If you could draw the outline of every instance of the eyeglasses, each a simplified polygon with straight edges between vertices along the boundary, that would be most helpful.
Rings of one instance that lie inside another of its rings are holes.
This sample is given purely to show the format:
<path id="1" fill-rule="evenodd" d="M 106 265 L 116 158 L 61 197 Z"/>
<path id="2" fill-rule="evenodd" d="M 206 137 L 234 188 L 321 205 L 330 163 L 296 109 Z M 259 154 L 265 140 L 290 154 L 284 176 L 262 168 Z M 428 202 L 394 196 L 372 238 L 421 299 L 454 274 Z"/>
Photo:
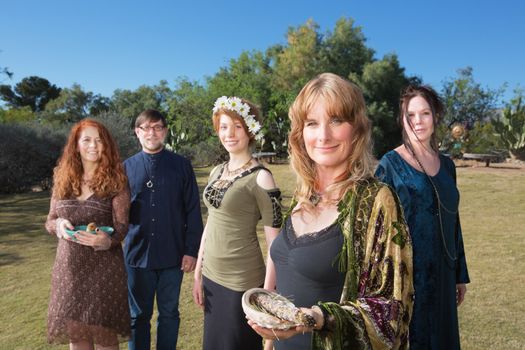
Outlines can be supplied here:
<path id="1" fill-rule="evenodd" d="M 152 130 L 155 132 L 159 132 L 163 130 L 165 127 L 160 125 L 157 125 L 153 126 L 139 126 L 139 130 L 140 128 L 143 132 L 147 133 Z"/>

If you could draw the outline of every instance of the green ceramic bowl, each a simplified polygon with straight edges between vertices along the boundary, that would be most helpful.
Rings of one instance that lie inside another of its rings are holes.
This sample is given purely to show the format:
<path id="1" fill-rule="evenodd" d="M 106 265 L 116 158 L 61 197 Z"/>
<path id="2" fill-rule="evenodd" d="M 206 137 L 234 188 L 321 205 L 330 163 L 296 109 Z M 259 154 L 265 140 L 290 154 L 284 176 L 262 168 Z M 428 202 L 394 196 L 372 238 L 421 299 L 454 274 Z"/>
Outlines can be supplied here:
<path id="1" fill-rule="evenodd" d="M 87 227 L 87 225 L 79 225 L 81 226 L 76 226 L 75 225 L 74 230 L 71 230 L 66 228 L 65 230 L 68 235 L 72 237 L 74 237 L 74 234 L 78 231 L 85 231 L 91 233 L 96 233 L 93 231 L 86 231 Z M 99 226 L 98 228 L 104 232 L 111 236 L 113 234 L 114 230 L 112 227 L 106 226 Z"/>

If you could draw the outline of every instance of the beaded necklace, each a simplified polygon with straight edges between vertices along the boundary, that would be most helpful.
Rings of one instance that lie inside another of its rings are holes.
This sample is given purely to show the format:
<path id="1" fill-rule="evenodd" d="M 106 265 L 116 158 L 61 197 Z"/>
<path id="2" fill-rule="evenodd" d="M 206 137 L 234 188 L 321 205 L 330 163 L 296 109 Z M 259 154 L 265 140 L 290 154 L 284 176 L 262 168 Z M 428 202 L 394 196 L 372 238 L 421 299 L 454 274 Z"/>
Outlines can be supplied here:
<path id="1" fill-rule="evenodd" d="M 242 173 L 250 167 L 253 157 L 251 157 L 245 164 L 240 167 L 233 170 L 230 170 L 229 167 L 229 163 L 230 162 L 226 163 L 224 170 L 224 175 L 227 177 L 232 177 Z"/>

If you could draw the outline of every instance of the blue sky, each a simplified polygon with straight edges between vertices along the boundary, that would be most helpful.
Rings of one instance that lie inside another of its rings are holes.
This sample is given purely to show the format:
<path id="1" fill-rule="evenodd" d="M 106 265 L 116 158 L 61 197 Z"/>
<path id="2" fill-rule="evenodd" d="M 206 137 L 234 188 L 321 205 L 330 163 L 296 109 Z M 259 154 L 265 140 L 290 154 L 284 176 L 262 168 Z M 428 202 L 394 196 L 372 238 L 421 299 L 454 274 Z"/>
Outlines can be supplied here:
<path id="1" fill-rule="evenodd" d="M 203 82 L 205 77 L 214 74 L 244 50 L 264 50 L 273 44 L 285 44 L 288 27 L 301 25 L 311 18 L 320 26 L 322 32 L 333 29 L 337 20 L 343 16 L 353 18 L 367 38 L 367 45 L 376 51 L 376 59 L 394 51 L 408 74 L 416 75 L 440 90 L 443 80 L 455 76 L 458 68 L 473 66 L 475 80 L 485 86 L 494 89 L 508 83 L 506 99 L 511 97 L 513 87 L 525 85 L 525 1 L 450 0 L 434 1 L 392 0 L 332 0 L 194 1 L 78 0 L 0 0 L 0 67 L 7 67 L 15 74 L 12 80 L 3 80 L 3 84 L 14 84 L 26 76 L 38 75 L 63 88 L 78 82 L 84 89 L 110 97 L 117 88 L 134 90 L 141 85 L 154 85 L 164 78 L 172 86 L 176 79 L 183 76 Z"/>

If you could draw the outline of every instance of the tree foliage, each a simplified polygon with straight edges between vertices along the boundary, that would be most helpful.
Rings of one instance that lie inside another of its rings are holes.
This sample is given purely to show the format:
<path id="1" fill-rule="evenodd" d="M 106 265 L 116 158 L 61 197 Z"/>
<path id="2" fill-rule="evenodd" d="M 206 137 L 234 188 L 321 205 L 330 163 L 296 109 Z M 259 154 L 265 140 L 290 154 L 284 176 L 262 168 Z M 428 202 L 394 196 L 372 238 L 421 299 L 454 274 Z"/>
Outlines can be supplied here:
<path id="1" fill-rule="evenodd" d="M 222 67 L 216 75 L 208 79 L 207 85 L 211 103 L 208 107 L 208 113 L 211 118 L 211 106 L 216 98 L 224 95 L 229 96 L 239 96 L 248 99 L 258 107 L 262 115 L 263 131 L 267 136 L 265 139 L 266 144 L 272 140 L 272 132 L 274 120 L 269 112 L 272 107 L 271 99 L 272 91 L 271 79 L 272 75 L 272 71 L 270 65 L 270 58 L 262 52 L 256 51 L 248 52 L 244 51 L 237 59 L 230 60 L 228 67 Z M 265 145 L 257 145 L 261 147 Z"/>
<path id="2" fill-rule="evenodd" d="M 167 116 L 169 132 L 167 143 L 171 149 L 188 157 L 196 164 L 209 165 L 224 158 L 225 152 L 215 135 L 211 120 L 213 103 L 221 95 L 247 98 L 259 107 L 263 118 L 264 141 L 257 145 L 257 150 L 277 152 L 279 156 L 286 157 L 289 126 L 288 109 L 304 84 L 320 73 L 331 72 L 355 82 L 362 89 L 367 105 L 367 112 L 372 122 L 375 153 L 378 157 L 400 143 L 401 135 L 397 121 L 400 90 L 410 83 L 421 83 L 419 77 L 408 77 L 396 54 L 387 54 L 380 58 L 374 57 L 374 50 L 368 46 L 362 29 L 351 18 L 341 17 L 332 30 L 321 33 L 318 24 L 311 19 L 301 25 L 287 29 L 285 43 L 271 46 L 263 51 L 244 51 L 202 83 L 182 78 L 177 79 L 172 87 L 164 80 L 153 86 L 141 86 L 134 90 L 117 89 L 110 98 L 84 90 L 77 84 L 62 90 L 41 77 L 27 77 L 14 86 L 0 85 L 0 98 L 6 102 L 8 109 L 0 108 L 0 123 L 23 122 L 34 120 L 53 122 L 57 128 L 70 126 L 70 124 L 88 116 L 96 116 L 108 124 L 121 146 L 124 157 L 135 151 L 137 146 L 132 130 L 132 122 L 140 112 L 149 108 L 157 109 Z M 444 117 L 446 125 L 440 129 L 444 135 L 448 126 L 459 121 L 470 129 L 469 147 L 479 149 L 500 145 L 494 135 L 496 124 L 487 124 L 486 120 L 494 116 L 501 90 L 485 89 L 474 81 L 472 68 L 459 69 L 457 78 L 446 80 L 441 92 L 449 112 Z M 523 107 L 519 104 L 508 107 L 497 128 L 500 135 L 511 124 L 514 131 L 520 128 L 504 120 L 517 120 Z M 0 75 L 9 71 L 0 67 Z M 484 143 L 477 139 L 486 138 Z"/>
<path id="3" fill-rule="evenodd" d="M 63 88 L 59 96 L 55 99 L 49 102 L 46 106 L 43 119 L 51 121 L 72 122 L 76 122 L 86 117 L 91 116 L 93 117 L 109 110 L 110 100 L 99 95 L 96 95 L 91 92 L 84 91 L 79 84 L 73 84 L 72 88 Z"/>
<path id="4" fill-rule="evenodd" d="M 50 83 L 47 79 L 36 76 L 30 76 L 23 79 L 12 88 L 10 85 L 0 85 L 0 98 L 7 103 L 7 105 L 13 108 L 19 108 L 29 106 L 33 112 L 39 112 L 43 111 L 47 103 L 59 96 L 61 89 Z"/>
<path id="5" fill-rule="evenodd" d="M 30 107 L 26 106 L 21 108 L 14 108 L 3 110 L 5 109 L 0 108 L 0 123 L 24 123 L 31 122 L 36 120 L 36 114 L 32 111 Z"/>
<path id="6" fill-rule="evenodd" d="M 133 121 L 140 113 L 146 109 L 156 109 L 166 114 L 168 107 L 167 105 L 172 93 L 167 82 L 163 80 L 157 85 L 151 87 L 144 85 L 134 91 L 123 89 L 119 89 L 115 90 L 111 99 L 110 110 L 113 113 L 124 116 Z"/>
<path id="7" fill-rule="evenodd" d="M 54 128 L 35 123 L 29 124 L 0 124 L 0 193 L 13 193 L 28 190 L 33 185 L 40 185 L 44 188 L 48 187 L 51 183 L 52 172 L 65 141 L 67 130 L 65 126 Z"/>
<path id="8" fill-rule="evenodd" d="M 179 151 L 186 146 L 187 148 L 205 141 L 213 135 L 213 131 L 211 125 L 211 107 L 214 101 L 209 97 L 206 89 L 196 82 L 192 82 L 185 79 L 180 79 L 177 83 L 172 95 L 168 102 L 168 111 L 167 115 L 170 132 L 168 142 L 171 148 L 176 151 Z"/>
<path id="9" fill-rule="evenodd" d="M 375 145 L 375 151 L 376 155 L 380 156 L 400 143 L 401 139 L 401 132 L 397 122 L 397 118 L 399 111 L 399 99 L 400 91 L 410 83 L 418 82 L 418 79 L 413 77 L 410 78 L 405 75 L 405 70 L 401 67 L 398 59 L 395 54 L 387 54 L 380 60 L 369 62 L 364 65 L 362 74 L 354 73 L 350 73 L 350 78 L 360 86 L 364 94 L 367 105 L 368 114 L 373 124 L 373 137 Z"/>
<path id="10" fill-rule="evenodd" d="M 140 145 L 135 135 L 133 130 L 130 126 L 129 119 L 125 117 L 109 112 L 104 112 L 95 116 L 95 119 L 99 120 L 106 126 L 116 142 L 119 148 L 119 153 L 122 160 L 126 159 L 140 150 Z"/>
<path id="11" fill-rule="evenodd" d="M 324 37 L 321 47 L 320 58 L 324 71 L 331 72 L 347 78 L 352 73 L 357 75 L 361 75 L 366 64 L 368 64 L 373 61 L 374 50 L 365 46 L 366 40 L 361 27 L 354 26 L 354 19 L 343 17 L 337 21 L 335 28 L 333 32 L 328 32 Z"/>
<path id="12" fill-rule="evenodd" d="M 463 143 L 464 153 L 474 153 L 489 154 L 493 152 L 498 152 L 506 147 L 497 133 L 493 124 L 489 122 L 478 122 L 480 121 L 474 123 L 473 127 L 469 130 Z"/>
<path id="13" fill-rule="evenodd" d="M 473 69 L 469 67 L 457 70 L 458 76 L 454 79 L 446 80 L 443 86 L 442 93 L 447 112 L 444 118 L 444 123 L 449 127 L 455 123 L 462 123 L 470 130 L 476 121 L 484 122 L 492 118 L 496 109 L 498 100 L 502 92 L 502 88 L 498 90 L 494 90 L 482 87 L 479 83 L 475 82 L 473 75 Z"/>
<path id="14" fill-rule="evenodd" d="M 13 74 L 7 67 L 1 67 L 0 65 L 0 75 L 3 75 L 10 79 L 12 78 Z"/>
<path id="15" fill-rule="evenodd" d="M 276 46 L 268 52 L 273 55 L 272 59 L 274 62 L 273 75 L 275 87 L 285 90 L 297 91 L 301 87 L 309 80 L 322 71 L 320 57 L 322 38 L 318 31 L 319 27 L 313 20 L 309 19 L 305 24 L 297 27 L 288 29 L 287 38 L 288 46 Z"/>

